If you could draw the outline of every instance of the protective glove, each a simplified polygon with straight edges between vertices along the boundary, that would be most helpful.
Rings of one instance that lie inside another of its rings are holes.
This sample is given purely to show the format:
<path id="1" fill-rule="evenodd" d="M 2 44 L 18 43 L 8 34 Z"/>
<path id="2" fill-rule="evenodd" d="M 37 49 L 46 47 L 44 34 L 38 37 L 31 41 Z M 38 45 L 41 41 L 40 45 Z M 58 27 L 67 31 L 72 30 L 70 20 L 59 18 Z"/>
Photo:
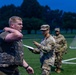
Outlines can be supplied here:
<path id="1" fill-rule="evenodd" d="M 33 49 L 29 48 L 28 48 L 32 53 L 33 51 Z"/>

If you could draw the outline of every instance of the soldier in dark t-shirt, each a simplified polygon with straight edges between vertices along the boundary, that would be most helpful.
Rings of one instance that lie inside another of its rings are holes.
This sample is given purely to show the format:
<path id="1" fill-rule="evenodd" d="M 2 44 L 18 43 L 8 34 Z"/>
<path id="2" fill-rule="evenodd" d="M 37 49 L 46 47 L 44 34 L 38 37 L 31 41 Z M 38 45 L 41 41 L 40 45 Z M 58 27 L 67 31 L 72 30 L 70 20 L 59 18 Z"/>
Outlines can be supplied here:
<path id="1" fill-rule="evenodd" d="M 18 66 L 23 66 L 29 74 L 33 74 L 35 72 L 33 70 L 27 63 L 23 58 L 24 53 L 23 52 L 23 47 L 22 38 L 23 36 L 21 32 L 23 26 L 22 23 L 22 19 L 20 17 L 16 16 L 12 16 L 9 20 L 9 27 L 5 27 L 4 30 L 5 31 L 0 34 L 0 75 L 20 75 L 18 70 Z"/>

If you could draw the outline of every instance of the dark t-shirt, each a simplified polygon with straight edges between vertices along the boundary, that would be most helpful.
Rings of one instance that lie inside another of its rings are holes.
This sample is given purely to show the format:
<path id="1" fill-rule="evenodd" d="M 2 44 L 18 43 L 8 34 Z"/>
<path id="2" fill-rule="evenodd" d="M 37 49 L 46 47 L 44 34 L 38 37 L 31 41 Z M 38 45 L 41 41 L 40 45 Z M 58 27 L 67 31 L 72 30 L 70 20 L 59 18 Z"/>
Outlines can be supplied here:
<path id="1" fill-rule="evenodd" d="M 8 65 L 8 66 L 11 65 L 22 65 L 23 59 L 23 45 L 22 40 L 10 42 L 6 42 L 5 39 L 6 35 L 10 33 L 8 32 L 2 32 L 0 35 L 0 67 L 4 67 Z"/>

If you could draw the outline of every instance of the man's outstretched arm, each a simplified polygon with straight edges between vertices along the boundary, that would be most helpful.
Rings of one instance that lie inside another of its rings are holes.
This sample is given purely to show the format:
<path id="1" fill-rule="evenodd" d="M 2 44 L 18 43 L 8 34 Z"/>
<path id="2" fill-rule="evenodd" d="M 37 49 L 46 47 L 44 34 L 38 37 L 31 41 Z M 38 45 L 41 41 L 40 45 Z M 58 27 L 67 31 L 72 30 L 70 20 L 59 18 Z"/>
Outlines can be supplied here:
<path id="1" fill-rule="evenodd" d="M 23 60 L 23 66 L 29 74 L 33 74 L 34 72 L 33 68 L 29 66 L 25 60 Z"/>

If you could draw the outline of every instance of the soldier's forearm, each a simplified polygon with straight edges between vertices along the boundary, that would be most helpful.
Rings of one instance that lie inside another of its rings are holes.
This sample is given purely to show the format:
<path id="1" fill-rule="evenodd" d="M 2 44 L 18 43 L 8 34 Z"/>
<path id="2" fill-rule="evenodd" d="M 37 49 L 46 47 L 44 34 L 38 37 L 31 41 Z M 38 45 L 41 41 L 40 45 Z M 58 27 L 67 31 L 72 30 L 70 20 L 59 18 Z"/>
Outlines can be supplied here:
<path id="1" fill-rule="evenodd" d="M 52 47 L 50 46 L 42 46 L 39 48 L 42 52 L 46 53 L 50 51 L 51 49 L 52 51 Z"/>
<path id="2" fill-rule="evenodd" d="M 23 66 L 24 68 L 28 66 L 27 62 L 23 59 Z"/>

